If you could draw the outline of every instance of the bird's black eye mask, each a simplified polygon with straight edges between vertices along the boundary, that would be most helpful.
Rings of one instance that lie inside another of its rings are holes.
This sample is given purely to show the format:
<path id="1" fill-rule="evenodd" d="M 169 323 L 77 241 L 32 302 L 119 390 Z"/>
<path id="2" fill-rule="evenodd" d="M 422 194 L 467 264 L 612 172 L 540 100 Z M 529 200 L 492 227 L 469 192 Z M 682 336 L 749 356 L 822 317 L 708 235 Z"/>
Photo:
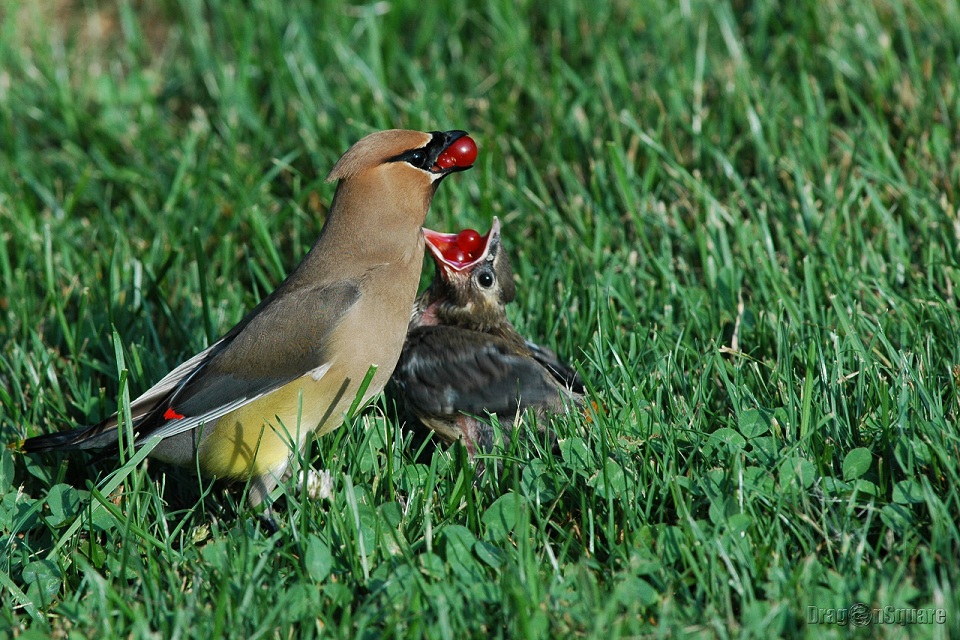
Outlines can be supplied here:
<path id="1" fill-rule="evenodd" d="M 455 130 L 444 132 L 431 132 L 431 139 L 429 143 L 422 147 L 406 151 L 388 160 L 392 162 L 405 162 L 417 168 L 434 173 L 444 173 L 463 170 L 470 168 L 476 158 L 477 153 L 476 144 L 464 131 Z"/>
<path id="2" fill-rule="evenodd" d="M 417 149 L 412 149 L 390 159 L 389 162 L 406 162 L 422 170 L 428 170 L 433 163 L 428 161 L 429 155 L 428 156 L 430 144 L 426 147 Z"/>

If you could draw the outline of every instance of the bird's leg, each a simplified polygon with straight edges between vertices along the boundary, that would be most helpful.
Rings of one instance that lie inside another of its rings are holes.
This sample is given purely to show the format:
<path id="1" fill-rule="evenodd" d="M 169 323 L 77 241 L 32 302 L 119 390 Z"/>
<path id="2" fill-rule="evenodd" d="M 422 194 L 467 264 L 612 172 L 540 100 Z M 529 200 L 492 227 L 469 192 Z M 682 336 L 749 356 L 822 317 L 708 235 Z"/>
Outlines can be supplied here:
<path id="1" fill-rule="evenodd" d="M 274 510 L 269 500 L 270 494 L 278 485 L 278 473 L 268 472 L 267 473 L 251 478 L 248 486 L 247 501 L 249 506 L 256 511 L 259 511 L 257 517 L 261 525 L 270 536 L 279 531 L 279 527 L 274 517 Z M 262 510 L 258 509 L 263 505 Z"/>
<path id="2" fill-rule="evenodd" d="M 260 524 L 265 533 L 271 536 L 279 532 L 280 528 L 273 516 L 273 512 L 272 507 L 269 507 L 257 516 L 257 517 Z"/>

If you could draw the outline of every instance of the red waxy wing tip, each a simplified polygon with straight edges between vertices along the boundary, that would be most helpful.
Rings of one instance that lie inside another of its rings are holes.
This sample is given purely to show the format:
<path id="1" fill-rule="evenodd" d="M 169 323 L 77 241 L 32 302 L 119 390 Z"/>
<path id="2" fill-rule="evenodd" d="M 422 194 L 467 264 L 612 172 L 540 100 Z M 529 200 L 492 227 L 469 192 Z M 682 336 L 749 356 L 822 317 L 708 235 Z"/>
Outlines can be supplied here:
<path id="1" fill-rule="evenodd" d="M 184 418 L 185 416 L 177 412 L 171 407 L 166 409 L 164 416 L 164 420 L 179 420 Z"/>

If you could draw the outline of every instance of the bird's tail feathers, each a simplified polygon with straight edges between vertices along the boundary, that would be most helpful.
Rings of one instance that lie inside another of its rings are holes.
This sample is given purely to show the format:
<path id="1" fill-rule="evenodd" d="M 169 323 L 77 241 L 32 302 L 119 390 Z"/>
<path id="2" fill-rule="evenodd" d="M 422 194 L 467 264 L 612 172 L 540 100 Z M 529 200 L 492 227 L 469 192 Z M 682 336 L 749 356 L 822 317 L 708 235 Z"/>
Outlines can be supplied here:
<path id="1" fill-rule="evenodd" d="M 117 443 L 117 434 L 115 429 L 106 430 L 98 429 L 99 425 L 95 425 L 66 431 L 46 434 L 30 438 L 23 442 L 21 450 L 26 453 L 34 453 L 63 450 L 79 450 L 104 448 Z"/>

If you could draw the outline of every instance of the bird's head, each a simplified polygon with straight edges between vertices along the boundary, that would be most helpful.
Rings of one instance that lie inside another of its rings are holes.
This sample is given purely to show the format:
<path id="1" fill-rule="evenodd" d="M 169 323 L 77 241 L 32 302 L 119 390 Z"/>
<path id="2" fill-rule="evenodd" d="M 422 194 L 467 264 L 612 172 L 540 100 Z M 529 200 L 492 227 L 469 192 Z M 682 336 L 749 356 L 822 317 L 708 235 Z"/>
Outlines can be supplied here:
<path id="1" fill-rule="evenodd" d="M 353 145 L 340 159 L 327 176 L 327 181 L 339 180 L 345 183 L 353 182 L 382 181 L 402 192 L 418 189 L 431 193 L 443 178 L 452 173 L 469 169 L 477 157 L 477 146 L 473 139 L 461 130 L 423 132 L 410 130 L 392 129 L 369 134 Z"/>
<path id="2" fill-rule="evenodd" d="M 426 299 L 435 304 L 434 311 L 440 324 L 452 324 L 480 330 L 487 330 L 506 321 L 505 306 L 515 298 L 516 292 L 511 265 L 501 243 L 499 219 L 495 217 L 490 230 L 483 236 L 470 228 L 456 233 L 441 233 L 424 228 L 426 246 L 437 267 L 437 273 L 426 294 Z"/>
<path id="3" fill-rule="evenodd" d="M 340 243 L 356 245 L 356 250 L 391 261 L 388 255 L 400 248 L 406 256 L 411 246 L 420 247 L 419 235 L 435 190 L 443 178 L 452 173 L 470 168 L 477 157 L 477 144 L 464 131 L 426 132 L 394 129 L 372 133 L 359 140 L 340 158 L 327 177 L 328 181 L 339 181 L 326 225 L 340 230 L 335 235 Z"/>

